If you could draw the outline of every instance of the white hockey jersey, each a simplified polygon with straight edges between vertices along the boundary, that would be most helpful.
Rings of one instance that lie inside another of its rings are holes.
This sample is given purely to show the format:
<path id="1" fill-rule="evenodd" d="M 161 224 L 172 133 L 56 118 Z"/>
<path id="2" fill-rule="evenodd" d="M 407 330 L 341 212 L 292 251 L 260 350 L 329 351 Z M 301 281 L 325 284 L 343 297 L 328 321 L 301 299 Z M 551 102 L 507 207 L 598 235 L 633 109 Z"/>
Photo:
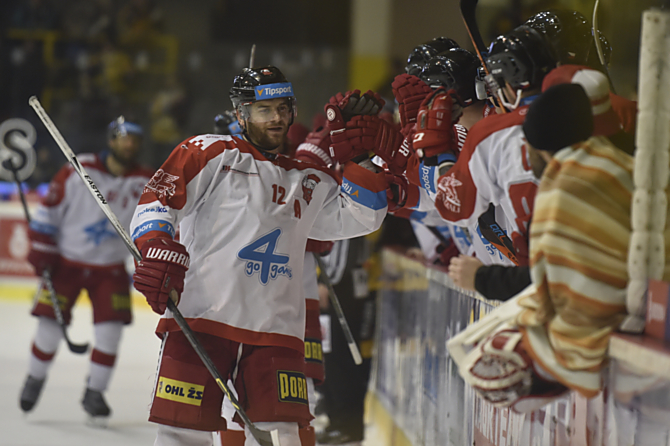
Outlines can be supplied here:
<path id="1" fill-rule="evenodd" d="M 420 161 L 417 167 L 419 180 L 421 187 L 417 202 L 409 205 L 415 210 L 409 218 L 429 226 L 433 226 L 442 232 L 448 233 L 461 254 L 474 255 L 485 265 L 499 264 L 513 267 L 513 262 L 494 245 L 483 236 L 477 219 L 470 221 L 468 225 L 458 224 L 443 218 L 435 206 L 435 201 L 437 197 L 439 176 L 437 165 L 427 165 Z M 495 206 L 495 215 L 496 221 L 504 232 L 509 236 L 511 232 L 504 213 L 501 206 Z M 454 129 L 459 150 L 463 149 L 469 133 L 465 127 L 455 124 Z M 438 156 L 438 164 L 444 161 L 456 161 L 456 155 L 448 153 Z"/>
<path id="2" fill-rule="evenodd" d="M 82 181 L 68 163 L 56 175 L 50 183 L 48 193 L 33 214 L 30 226 L 35 231 L 50 235 L 56 240 L 59 251 L 65 260 L 86 265 L 101 266 L 118 265 L 131 255 L 128 250 Z M 105 198 L 123 226 L 127 230 L 143 189 L 153 172 L 142 167 L 138 167 L 119 177 L 112 175 L 105 166 L 105 161 L 108 151 L 100 154 L 79 154 L 77 158 Z"/>
<path id="3" fill-rule="evenodd" d="M 302 352 L 305 326 L 305 298 L 303 288 L 303 265 L 307 239 L 334 240 L 368 234 L 380 226 L 387 212 L 386 183 L 383 173 L 375 174 L 353 163 L 346 164 L 341 186 L 330 171 L 280 155 L 271 161 L 245 140 L 235 137 L 208 134 L 192 137 L 178 145 L 144 190 L 131 225 L 132 238 L 139 247 L 148 239 L 157 236 L 173 237 L 178 224 L 181 241 L 192 256 L 179 308 L 193 329 L 246 344 L 285 346 Z M 157 332 L 179 330 L 168 310 L 159 323 Z"/>
<path id="4" fill-rule="evenodd" d="M 444 218 L 459 225 L 469 227 L 488 209 L 489 203 L 502 208 L 506 217 L 506 231 L 514 243 L 517 257 L 521 265 L 528 264 L 528 228 L 532 214 L 535 194 L 539 180 L 534 176 L 526 148 L 522 126 L 528 107 L 524 105 L 513 112 L 503 115 L 492 115 L 480 121 L 471 128 L 464 146 L 455 165 L 437 180 L 436 207 Z"/>

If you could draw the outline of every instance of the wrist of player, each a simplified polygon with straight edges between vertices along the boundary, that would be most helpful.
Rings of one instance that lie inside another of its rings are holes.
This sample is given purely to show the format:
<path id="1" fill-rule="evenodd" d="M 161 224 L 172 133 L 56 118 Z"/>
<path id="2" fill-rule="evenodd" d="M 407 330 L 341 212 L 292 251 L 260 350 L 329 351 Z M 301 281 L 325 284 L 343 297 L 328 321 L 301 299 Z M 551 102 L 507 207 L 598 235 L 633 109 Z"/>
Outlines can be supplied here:
<path id="1" fill-rule="evenodd" d="M 333 158 L 329 155 L 329 150 L 309 143 L 302 143 L 296 151 L 295 159 L 305 162 L 311 163 L 323 167 L 327 167 L 333 164 L 334 162 Z"/>

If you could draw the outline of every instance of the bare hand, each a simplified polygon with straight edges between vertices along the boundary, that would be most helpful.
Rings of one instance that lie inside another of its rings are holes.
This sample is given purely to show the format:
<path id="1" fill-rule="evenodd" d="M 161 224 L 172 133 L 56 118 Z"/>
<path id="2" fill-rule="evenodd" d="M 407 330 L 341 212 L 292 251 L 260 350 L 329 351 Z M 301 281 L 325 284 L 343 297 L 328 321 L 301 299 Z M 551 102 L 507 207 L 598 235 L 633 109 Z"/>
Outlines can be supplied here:
<path id="1" fill-rule="evenodd" d="M 457 257 L 452 258 L 448 270 L 449 275 L 456 285 L 464 289 L 475 291 L 475 276 L 477 271 L 483 264 L 477 258 L 461 254 Z"/>

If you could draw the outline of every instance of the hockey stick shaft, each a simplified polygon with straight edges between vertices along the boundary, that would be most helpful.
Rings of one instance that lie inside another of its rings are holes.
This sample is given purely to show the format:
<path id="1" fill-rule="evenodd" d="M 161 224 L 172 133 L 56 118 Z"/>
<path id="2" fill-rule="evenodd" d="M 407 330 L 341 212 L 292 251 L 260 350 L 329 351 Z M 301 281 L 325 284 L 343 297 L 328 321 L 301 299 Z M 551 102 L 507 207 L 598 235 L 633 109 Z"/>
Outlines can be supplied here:
<path id="1" fill-rule="evenodd" d="M 141 253 L 132 241 L 105 199 L 91 178 L 77 159 L 74 153 L 61 134 L 36 97 L 32 96 L 29 100 L 29 104 L 35 111 L 65 156 L 83 181 L 110 222 L 134 258 L 138 262 L 142 261 Z M 263 446 L 280 446 L 276 431 L 270 432 L 259 430 L 248 417 L 226 384 L 224 379 L 186 321 L 174 302 L 172 298 L 167 300 L 167 305 L 179 327 L 201 360 L 220 388 L 227 396 L 245 424 L 250 430 L 255 439 Z M 170 295 L 173 297 L 174 289 Z"/>
<path id="2" fill-rule="evenodd" d="M 486 51 L 486 47 L 480 33 L 476 20 L 476 7 L 479 0 L 460 0 L 460 11 L 468 34 L 472 42 L 478 58 L 487 76 L 491 75 L 484 59 L 483 52 Z M 496 98 L 500 105 L 499 107 L 504 113 L 508 113 L 503 104 L 502 98 Z"/>
<path id="3" fill-rule="evenodd" d="M 42 273 L 41 277 L 42 281 L 41 287 L 42 283 L 46 288 L 54 310 L 54 314 L 57 322 L 60 326 L 65 340 L 71 352 L 78 354 L 83 354 L 88 350 L 89 344 L 74 344 L 69 338 L 62 311 L 60 307 L 55 289 L 52 282 L 50 273 L 46 268 Z M 22 189 L 18 175 L 10 159 L 11 169 L 15 182 L 18 188 L 20 198 L 23 208 L 26 220 L 30 225 L 31 219 L 29 210 L 27 205 L 27 201 Z"/>
<path id="4" fill-rule="evenodd" d="M 602 44 L 600 40 L 598 22 L 598 14 L 599 0 L 595 0 L 594 7 L 592 22 L 592 32 L 597 53 L 600 62 L 608 79 L 608 80 L 612 93 L 617 94 L 615 89 L 610 75 L 608 66 L 603 53 Z"/>
<path id="5" fill-rule="evenodd" d="M 351 331 L 338 298 L 334 290 L 332 283 L 329 278 L 322 260 L 319 255 L 315 254 L 315 258 L 320 269 L 323 280 L 328 290 L 329 298 L 342 328 L 355 364 L 358 365 L 362 364 L 362 358 L 356 342 Z"/>

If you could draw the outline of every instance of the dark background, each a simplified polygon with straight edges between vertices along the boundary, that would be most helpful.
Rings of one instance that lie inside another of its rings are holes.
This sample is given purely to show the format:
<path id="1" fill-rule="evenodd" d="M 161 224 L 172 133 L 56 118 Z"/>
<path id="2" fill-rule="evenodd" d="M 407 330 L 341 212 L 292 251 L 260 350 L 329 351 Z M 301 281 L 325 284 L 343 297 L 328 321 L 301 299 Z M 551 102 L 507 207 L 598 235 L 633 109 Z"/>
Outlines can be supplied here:
<path id="1" fill-rule="evenodd" d="M 0 7 L 0 122 L 11 117 L 22 117 L 32 121 L 40 133 L 36 146 L 40 162 L 31 184 L 47 181 L 64 160 L 28 105 L 27 98 L 36 93 L 75 152 L 96 152 L 106 147 L 105 126 L 120 113 L 140 122 L 146 131 L 142 162 L 158 167 L 176 143 L 191 135 L 213 131 L 213 116 L 231 107 L 227 94 L 234 76 L 248 64 L 250 46 L 256 43 L 256 66 L 271 64 L 278 66 L 294 85 L 299 109 L 298 121 L 311 129 L 313 118 L 332 94 L 358 86 L 351 84 L 350 66 L 356 33 L 352 28 L 355 1 L 261 0 L 2 0 Z M 388 79 L 374 88 L 389 96 L 391 78 L 402 71 L 408 52 L 419 43 L 441 35 L 454 38 L 465 47 L 471 48 L 458 11 L 458 0 L 387 0 L 356 0 L 390 5 L 391 13 L 385 28 L 373 13 L 357 19 L 367 33 L 386 33 L 388 68 Z M 600 25 L 614 48 L 611 69 L 618 93 L 635 98 L 641 11 L 660 2 L 601 0 Z M 538 11 L 553 7 L 574 8 L 592 18 L 593 0 L 479 0 L 478 19 L 486 43 Z"/>

